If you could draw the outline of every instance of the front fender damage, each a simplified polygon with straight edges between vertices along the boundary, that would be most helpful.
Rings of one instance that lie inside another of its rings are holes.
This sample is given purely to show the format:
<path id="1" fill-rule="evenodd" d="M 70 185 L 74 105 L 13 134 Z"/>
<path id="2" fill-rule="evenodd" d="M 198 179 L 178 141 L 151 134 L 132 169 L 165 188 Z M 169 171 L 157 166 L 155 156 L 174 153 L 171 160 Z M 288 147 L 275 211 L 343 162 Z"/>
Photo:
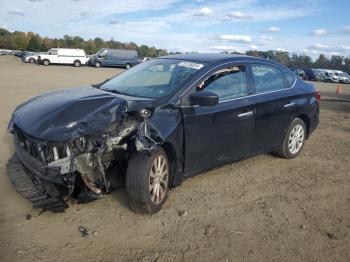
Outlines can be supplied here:
<path id="1" fill-rule="evenodd" d="M 41 180 L 50 183 L 57 178 L 61 179 L 65 187 L 61 192 L 59 199 L 66 201 L 71 197 L 77 198 L 81 202 L 86 202 L 99 198 L 114 189 L 123 185 L 124 178 L 129 158 L 136 152 L 150 153 L 158 146 L 165 146 L 169 157 L 174 165 L 173 171 L 174 177 L 171 184 L 175 185 L 181 183 L 182 175 L 182 162 L 183 158 L 182 153 L 183 139 L 181 114 L 175 105 L 148 110 L 152 113 L 146 116 L 140 113 L 140 109 L 136 111 L 120 110 L 122 114 L 115 119 L 116 121 L 102 131 L 95 127 L 91 130 L 84 129 L 83 135 L 74 130 L 74 135 L 69 141 L 51 144 L 45 140 L 45 146 L 40 144 L 41 150 L 39 154 L 30 156 L 30 159 L 35 158 L 41 162 L 47 171 L 39 178 L 31 175 L 32 181 Z M 33 153 L 31 147 L 33 141 L 19 130 L 13 130 L 15 143 L 21 145 L 20 150 L 26 150 L 28 154 Z M 52 210 L 47 205 L 45 209 Z M 22 164 L 26 161 L 19 159 Z M 44 190 L 45 194 L 50 194 Z"/>

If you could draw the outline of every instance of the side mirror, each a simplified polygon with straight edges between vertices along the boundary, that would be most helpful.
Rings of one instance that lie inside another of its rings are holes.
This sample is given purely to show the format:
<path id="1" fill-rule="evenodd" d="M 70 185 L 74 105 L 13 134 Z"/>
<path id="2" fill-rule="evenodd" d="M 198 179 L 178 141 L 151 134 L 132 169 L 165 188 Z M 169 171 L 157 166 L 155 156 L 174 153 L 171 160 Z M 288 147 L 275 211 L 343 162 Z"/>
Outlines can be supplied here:
<path id="1" fill-rule="evenodd" d="M 218 95 L 212 92 L 203 90 L 204 91 L 198 91 L 190 95 L 189 99 L 191 104 L 191 105 L 208 106 L 214 106 L 218 104 L 219 100 Z"/>

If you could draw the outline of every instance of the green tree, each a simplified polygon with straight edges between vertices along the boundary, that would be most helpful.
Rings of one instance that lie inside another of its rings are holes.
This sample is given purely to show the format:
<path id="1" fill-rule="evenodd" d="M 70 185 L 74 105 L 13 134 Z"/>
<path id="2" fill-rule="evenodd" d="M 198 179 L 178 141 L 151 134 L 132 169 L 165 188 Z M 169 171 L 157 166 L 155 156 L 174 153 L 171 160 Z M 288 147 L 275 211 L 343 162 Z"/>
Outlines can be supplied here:
<path id="1" fill-rule="evenodd" d="M 27 50 L 30 51 L 34 51 L 36 52 L 41 51 L 41 42 L 39 36 L 35 35 L 31 37 L 27 46 Z"/>
<path id="2" fill-rule="evenodd" d="M 289 66 L 291 61 L 290 62 L 290 58 L 288 52 L 276 52 L 275 55 L 275 60 L 280 63 L 286 66 Z"/>
<path id="3" fill-rule="evenodd" d="M 314 62 L 315 67 L 320 68 L 328 68 L 329 66 L 329 61 L 325 55 L 324 54 L 320 54 L 318 58 L 315 62 L 315 64 Z"/>
<path id="4" fill-rule="evenodd" d="M 338 69 L 343 68 L 343 57 L 336 55 L 332 55 L 332 56 L 329 61 L 330 68 L 334 69 Z"/>
<path id="5" fill-rule="evenodd" d="M 28 40 L 26 34 L 27 33 L 16 31 L 14 32 L 13 32 L 11 36 L 12 48 L 16 50 L 22 50 L 22 51 L 26 50 L 28 44 Z"/>

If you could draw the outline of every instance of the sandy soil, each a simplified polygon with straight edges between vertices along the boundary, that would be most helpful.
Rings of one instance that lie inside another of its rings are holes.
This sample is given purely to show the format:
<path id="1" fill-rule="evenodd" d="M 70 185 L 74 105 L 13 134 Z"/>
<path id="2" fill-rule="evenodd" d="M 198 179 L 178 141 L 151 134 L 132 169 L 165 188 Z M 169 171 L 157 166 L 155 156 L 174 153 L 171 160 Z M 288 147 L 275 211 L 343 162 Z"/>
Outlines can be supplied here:
<path id="1" fill-rule="evenodd" d="M 5 165 L 13 151 L 10 137 L 5 130 L 12 111 L 19 103 L 47 91 L 99 82 L 117 73 L 120 69 L 75 68 L 68 66 L 52 66 L 46 67 L 21 63 L 18 59 L 11 57 L 0 57 L 0 113 L 1 128 L 0 175 L 0 261 L 350 261 L 350 86 L 343 85 L 345 95 L 335 95 L 336 84 L 316 84 L 322 92 L 321 113 L 321 124 L 308 141 L 300 156 L 293 160 L 286 160 L 270 155 L 262 155 L 222 167 L 185 181 L 182 186 L 171 191 L 169 199 L 160 213 L 153 216 L 142 216 L 131 212 L 128 208 L 124 190 L 119 190 L 100 200 L 80 206 L 71 206 L 65 213 L 55 214 L 48 212 L 41 213 L 31 208 L 31 204 L 16 193 L 5 174 Z M 78 229 L 80 225 L 89 229 L 89 235 L 83 239 Z M 32 218 L 27 220 L 28 213 Z"/>

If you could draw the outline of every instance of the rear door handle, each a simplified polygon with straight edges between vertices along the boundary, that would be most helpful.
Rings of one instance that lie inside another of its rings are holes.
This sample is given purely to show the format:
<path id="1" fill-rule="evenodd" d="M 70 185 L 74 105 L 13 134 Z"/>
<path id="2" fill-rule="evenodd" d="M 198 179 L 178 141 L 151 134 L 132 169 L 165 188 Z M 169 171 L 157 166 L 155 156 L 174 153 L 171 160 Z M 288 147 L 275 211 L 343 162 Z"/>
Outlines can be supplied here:
<path id="1" fill-rule="evenodd" d="M 285 104 L 284 107 L 287 108 L 295 106 L 295 103 L 287 103 L 289 104 Z"/>
<path id="2" fill-rule="evenodd" d="M 237 116 L 239 117 L 248 117 L 254 115 L 254 112 L 252 111 L 247 111 L 249 112 L 242 113 Z"/>

